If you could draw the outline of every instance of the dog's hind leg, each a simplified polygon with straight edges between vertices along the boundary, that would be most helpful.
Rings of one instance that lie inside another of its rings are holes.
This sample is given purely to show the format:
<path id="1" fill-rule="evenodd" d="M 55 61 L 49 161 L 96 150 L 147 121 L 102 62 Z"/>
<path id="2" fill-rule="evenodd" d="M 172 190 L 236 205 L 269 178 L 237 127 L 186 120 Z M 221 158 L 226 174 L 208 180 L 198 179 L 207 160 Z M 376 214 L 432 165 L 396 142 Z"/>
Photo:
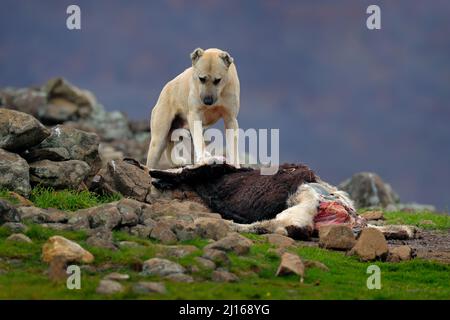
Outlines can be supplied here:
<path id="1" fill-rule="evenodd" d="M 155 168 L 159 161 L 163 152 L 167 145 L 168 137 L 172 122 L 174 117 L 163 113 L 165 110 L 158 109 L 158 105 L 152 113 L 151 130 L 151 139 L 148 152 L 147 159 L 147 167 L 151 169 Z"/>

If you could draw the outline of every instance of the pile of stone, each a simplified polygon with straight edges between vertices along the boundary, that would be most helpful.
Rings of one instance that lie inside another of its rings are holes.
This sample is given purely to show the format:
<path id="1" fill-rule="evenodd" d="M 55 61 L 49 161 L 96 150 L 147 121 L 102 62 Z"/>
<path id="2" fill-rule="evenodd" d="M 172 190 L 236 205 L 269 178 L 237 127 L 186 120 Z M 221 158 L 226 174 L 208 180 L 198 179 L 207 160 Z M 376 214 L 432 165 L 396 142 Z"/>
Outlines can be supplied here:
<path id="1" fill-rule="evenodd" d="M 0 108 L 0 188 L 10 190 L 27 197 L 33 185 L 39 185 L 56 188 L 68 188 L 77 189 L 85 183 L 89 184 L 89 177 L 93 176 L 102 165 L 98 153 L 99 139 L 97 135 L 61 125 L 48 129 L 35 118 L 28 114 L 13 110 Z"/>
<path id="2" fill-rule="evenodd" d="M 33 116 L 46 126 L 51 127 L 60 124 L 73 128 L 88 132 L 96 133 L 100 140 L 100 155 L 105 162 L 115 159 L 120 159 L 126 156 L 132 157 L 144 162 L 150 137 L 150 130 L 148 121 L 129 121 L 123 113 L 117 111 L 107 112 L 102 105 L 98 103 L 95 97 L 90 91 L 80 89 L 63 78 L 56 78 L 50 80 L 40 87 L 24 88 L 6 88 L 0 89 L 0 107 L 16 110 Z"/>

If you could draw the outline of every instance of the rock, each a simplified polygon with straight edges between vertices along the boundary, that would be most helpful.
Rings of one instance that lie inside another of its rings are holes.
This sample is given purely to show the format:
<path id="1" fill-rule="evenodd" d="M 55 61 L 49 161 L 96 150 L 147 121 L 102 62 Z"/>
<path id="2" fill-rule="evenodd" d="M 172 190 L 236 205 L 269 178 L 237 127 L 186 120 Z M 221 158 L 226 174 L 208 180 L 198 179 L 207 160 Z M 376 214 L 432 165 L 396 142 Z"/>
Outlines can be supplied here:
<path id="1" fill-rule="evenodd" d="M 352 231 L 350 227 L 345 225 L 326 225 L 319 228 L 319 246 L 327 249 L 344 250 L 350 250 L 356 244 L 355 238 Z"/>
<path id="2" fill-rule="evenodd" d="M 53 107 L 42 109 L 40 116 L 44 119 L 53 122 L 58 122 L 64 120 L 83 118 L 87 118 L 92 113 L 94 108 L 97 103 L 94 96 L 89 91 L 80 89 L 63 78 L 55 78 L 49 80 L 43 87 L 43 91 L 46 93 L 48 101 L 48 105 Z M 76 112 L 73 110 L 76 105 Z M 62 110 L 58 111 L 60 109 L 64 109 Z"/>
<path id="3" fill-rule="evenodd" d="M 384 216 L 382 211 L 368 211 L 360 215 L 367 220 L 384 220 Z"/>
<path id="4" fill-rule="evenodd" d="M 389 250 L 389 254 L 387 258 L 388 263 L 389 262 L 395 262 L 406 261 L 411 260 L 414 256 L 414 252 L 413 250 L 410 246 L 406 245 L 402 245 L 393 248 Z"/>
<path id="5" fill-rule="evenodd" d="M 382 231 L 383 234 L 386 239 L 391 240 L 407 240 L 416 238 L 418 234 L 419 229 L 418 228 L 414 226 L 402 225 L 386 225 L 378 228 Z"/>
<path id="6" fill-rule="evenodd" d="M 38 144 L 50 135 L 49 130 L 42 125 L 39 121 L 32 116 L 21 112 L 2 108 L 0 108 L 0 148 L 10 151 L 19 151 L 24 150 Z"/>
<path id="7" fill-rule="evenodd" d="M 119 245 L 119 248 L 137 248 L 142 247 L 139 243 L 132 241 L 120 241 L 118 245 Z"/>
<path id="8" fill-rule="evenodd" d="M 83 121 L 83 126 L 89 126 L 105 141 L 112 141 L 124 139 L 130 139 L 132 135 L 126 115 L 119 111 L 107 112 L 103 109 L 99 108 L 95 108 L 93 113 L 90 116 L 90 117 Z"/>
<path id="9" fill-rule="evenodd" d="M 226 251 L 232 251 L 239 255 L 242 255 L 248 253 L 253 243 L 252 241 L 238 234 L 233 234 L 212 243 L 206 246 L 205 249 L 216 249 Z"/>
<path id="10" fill-rule="evenodd" d="M 101 232 L 97 232 L 89 237 L 86 241 L 86 243 L 90 246 L 95 247 L 112 250 L 116 250 L 117 248 L 113 242 L 112 237 L 112 233 L 110 234 L 104 231 L 99 231 Z"/>
<path id="11" fill-rule="evenodd" d="M 169 225 L 165 223 L 157 223 L 155 227 L 153 227 L 153 228 L 150 235 L 151 238 L 161 241 L 161 243 L 166 244 L 176 243 L 177 242 L 177 238 L 175 234 L 171 231 L 171 229 Z"/>
<path id="12" fill-rule="evenodd" d="M 23 233 L 27 232 L 29 228 L 25 225 L 21 223 L 15 222 L 8 222 L 6 223 L 5 223 L 1 226 L 3 227 L 14 233 Z"/>
<path id="13" fill-rule="evenodd" d="M 327 272 L 329 271 L 329 268 L 324 264 L 318 261 L 312 260 L 308 260 L 304 262 L 304 266 L 307 268 L 317 268 Z"/>
<path id="14" fill-rule="evenodd" d="M 4 103 L 0 103 L 4 105 L 8 108 L 28 114 L 32 115 L 37 118 L 39 111 L 46 107 L 47 101 L 47 97 L 45 93 L 39 90 L 26 88 L 16 89 L 11 88 L 7 88 L 0 91 L 0 99 Z"/>
<path id="15" fill-rule="evenodd" d="M 59 162 L 56 162 L 48 160 L 44 160 L 36 162 L 30 164 L 30 182 L 35 185 L 40 185 L 57 189 L 78 189 L 80 185 L 86 178 L 90 172 L 91 169 L 89 165 L 85 162 L 77 160 L 71 160 Z"/>
<path id="16" fill-rule="evenodd" d="M 216 268 L 216 264 L 211 260 L 201 257 L 196 257 L 195 260 L 203 269 L 209 270 L 213 270 Z"/>
<path id="17" fill-rule="evenodd" d="M 216 263 L 223 264 L 229 264 L 230 262 L 230 260 L 226 253 L 223 251 L 215 249 L 209 249 L 205 248 L 202 257 L 204 258 L 212 261 Z"/>
<path id="18" fill-rule="evenodd" d="M 133 292 L 138 294 L 157 293 L 162 294 L 166 294 L 166 288 L 164 284 L 163 283 L 153 282 L 141 282 L 143 281 L 139 282 L 133 286 Z"/>
<path id="19" fill-rule="evenodd" d="M 68 215 L 64 212 L 54 208 L 44 209 L 36 207 L 26 207 L 22 206 L 17 208 L 17 211 L 20 216 L 21 220 L 26 220 L 31 221 L 35 223 L 41 224 L 46 223 L 64 223 L 68 221 Z"/>
<path id="20" fill-rule="evenodd" d="M 122 285 L 118 282 L 110 280 L 101 280 L 99 285 L 96 290 L 97 293 L 100 294 L 110 295 L 122 292 L 124 289 Z"/>
<path id="21" fill-rule="evenodd" d="M 281 256 L 281 261 L 276 273 L 276 276 L 280 276 L 292 274 L 295 274 L 300 276 L 300 281 L 303 282 L 305 267 L 302 261 L 299 256 L 296 255 L 291 253 L 286 252 Z"/>
<path id="22" fill-rule="evenodd" d="M 211 277 L 214 282 L 237 282 L 239 279 L 236 275 L 230 272 L 223 270 L 216 270 L 212 273 Z"/>
<path id="23" fill-rule="evenodd" d="M 13 234 L 12 234 L 5 240 L 9 241 L 14 242 L 33 243 L 31 239 L 27 236 L 23 234 L 17 233 Z"/>
<path id="24" fill-rule="evenodd" d="M 169 260 L 158 258 L 153 258 L 144 262 L 143 267 L 141 274 L 145 276 L 151 275 L 166 276 L 172 274 L 180 273 L 184 273 L 185 269 L 177 263 L 173 262 Z"/>
<path id="25" fill-rule="evenodd" d="M 138 224 L 140 219 L 142 212 L 143 203 L 132 199 L 125 199 L 120 200 L 117 204 L 117 208 L 121 216 L 121 226 L 134 226 Z"/>
<path id="26" fill-rule="evenodd" d="M 7 151 L 0 148 L 0 189 L 12 190 L 24 196 L 28 196 L 31 190 L 29 174 L 29 166 L 27 162 L 18 155 Z"/>
<path id="27" fill-rule="evenodd" d="M 59 256 L 55 256 L 49 263 L 48 275 L 50 279 L 51 280 L 57 282 L 61 281 L 66 280 L 68 275 L 67 272 L 67 262 L 65 258 L 66 257 Z"/>
<path id="28" fill-rule="evenodd" d="M 195 231 L 198 237 L 210 239 L 218 240 L 225 237 L 230 230 L 229 225 L 226 221 L 222 219 L 212 218 L 199 218 L 194 221 L 196 230 Z"/>
<path id="29" fill-rule="evenodd" d="M 377 174 L 368 172 L 362 172 L 353 175 L 351 178 L 343 182 L 339 186 L 339 188 L 347 192 L 352 200 L 354 200 L 355 204 L 358 208 L 371 207 L 385 207 L 391 204 L 399 203 L 399 197 L 392 189 L 390 185 L 383 182 L 383 181 Z"/>
<path id="30" fill-rule="evenodd" d="M 110 230 L 117 228 L 121 223 L 122 217 L 117 207 L 117 202 L 110 203 L 86 209 L 76 211 L 76 214 L 88 217 L 89 222 L 91 228 L 95 229 L 101 227 Z"/>
<path id="31" fill-rule="evenodd" d="M 41 160 L 63 161 L 70 160 L 78 160 L 83 161 L 92 166 L 98 155 L 99 138 L 96 134 L 82 131 L 62 125 L 57 126 L 52 128 L 51 135 L 44 140 L 38 145 L 31 148 L 24 156 L 29 162 L 33 162 Z"/>
<path id="32" fill-rule="evenodd" d="M 197 217 L 204 217 L 206 216 L 210 218 L 221 218 L 221 216 L 216 214 L 212 214 L 209 208 L 202 204 L 196 202 L 190 201 L 168 200 L 159 200 L 153 202 L 144 209 L 142 215 L 142 219 L 144 220 L 148 218 L 157 219 L 161 217 L 175 217 L 178 219 L 187 219 L 185 222 L 193 221 L 190 217 L 194 216 Z"/>
<path id="33" fill-rule="evenodd" d="M 294 244 L 295 243 L 294 239 L 278 234 L 267 234 L 262 236 L 265 237 L 269 243 L 274 245 L 277 247 L 283 248 L 288 247 Z"/>
<path id="34" fill-rule="evenodd" d="M 0 199 L 0 225 L 4 224 L 5 223 L 11 222 L 15 223 L 20 222 L 20 216 L 16 209 L 8 201 Z"/>
<path id="35" fill-rule="evenodd" d="M 388 246 L 385 238 L 382 232 L 374 228 L 366 228 L 362 230 L 356 243 L 352 250 L 351 249 L 350 254 L 357 254 L 362 261 L 371 261 L 377 259 L 383 260 L 387 257 L 388 251 Z"/>
<path id="36" fill-rule="evenodd" d="M 68 262 L 75 262 L 90 263 L 94 260 L 94 256 L 89 252 L 82 248 L 80 245 L 61 236 L 53 236 L 45 243 L 43 247 L 42 260 L 48 263 L 58 256 L 62 257 Z"/>
<path id="37" fill-rule="evenodd" d="M 162 256 L 168 257 L 181 258 L 191 254 L 197 251 L 198 250 L 196 246 L 190 245 L 177 245 L 175 246 L 161 246 L 158 248 L 162 251 L 159 254 Z"/>
<path id="38" fill-rule="evenodd" d="M 129 234 L 142 238 L 147 239 L 149 238 L 153 228 L 143 225 L 137 225 L 135 226 L 130 228 Z"/>
<path id="39" fill-rule="evenodd" d="M 172 230 L 177 237 L 178 241 L 186 241 L 195 239 L 197 236 L 196 229 L 193 223 L 191 223 L 184 221 L 176 221 L 172 226 Z"/>
<path id="40" fill-rule="evenodd" d="M 78 116 L 78 106 L 71 102 L 64 99 L 58 98 L 54 98 L 40 110 L 38 112 L 39 119 L 44 123 L 49 124 L 58 124 L 69 121 L 77 120 Z"/>
<path id="41" fill-rule="evenodd" d="M 185 274 L 179 273 L 175 273 L 177 274 L 170 274 L 164 278 L 175 282 L 191 283 L 195 282 L 194 281 L 193 277 Z"/>
<path id="42" fill-rule="evenodd" d="M 390 212 L 393 211 L 397 211 L 416 212 L 436 212 L 436 207 L 432 205 L 427 204 L 409 203 L 397 203 L 395 204 L 391 204 L 386 207 L 386 211 Z"/>
<path id="43" fill-rule="evenodd" d="M 123 274 L 115 272 L 109 274 L 104 277 L 104 280 L 121 281 L 127 280 L 131 278 L 130 277 L 128 274 Z"/>
<path id="44" fill-rule="evenodd" d="M 91 185 L 91 189 L 97 192 L 104 192 L 108 194 L 112 194 L 116 193 L 121 194 L 125 197 L 129 197 L 144 203 L 152 187 L 150 175 L 142 168 L 135 164 L 120 160 L 113 160 L 107 163 L 106 168 L 101 169 L 94 178 Z"/>

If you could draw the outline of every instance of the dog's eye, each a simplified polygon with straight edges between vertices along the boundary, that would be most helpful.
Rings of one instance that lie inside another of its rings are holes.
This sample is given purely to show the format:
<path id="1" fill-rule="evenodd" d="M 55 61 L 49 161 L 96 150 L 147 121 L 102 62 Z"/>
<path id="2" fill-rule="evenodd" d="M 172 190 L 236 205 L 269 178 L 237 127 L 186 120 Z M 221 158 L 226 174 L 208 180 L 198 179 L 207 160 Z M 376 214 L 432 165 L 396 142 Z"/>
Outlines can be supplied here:
<path id="1" fill-rule="evenodd" d="M 206 81 L 206 77 L 199 77 L 199 79 L 201 83 L 205 83 Z"/>
<path id="2" fill-rule="evenodd" d="M 216 79 L 213 81 L 214 85 L 218 85 L 220 83 L 221 79 L 219 78 L 217 79 Z"/>

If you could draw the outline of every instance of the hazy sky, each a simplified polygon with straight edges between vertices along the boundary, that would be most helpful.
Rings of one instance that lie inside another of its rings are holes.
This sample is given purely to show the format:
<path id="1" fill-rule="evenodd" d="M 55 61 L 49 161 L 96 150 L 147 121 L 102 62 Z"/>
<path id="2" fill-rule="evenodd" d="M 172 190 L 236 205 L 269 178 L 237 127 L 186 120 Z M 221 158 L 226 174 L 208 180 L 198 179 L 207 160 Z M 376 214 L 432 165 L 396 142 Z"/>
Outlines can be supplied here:
<path id="1" fill-rule="evenodd" d="M 240 125 L 244 128 L 280 128 L 281 161 L 305 162 L 324 179 L 336 184 L 358 171 L 375 171 L 391 184 L 403 200 L 434 204 L 443 210 L 450 206 L 450 18 L 450 2 L 445 0 L 423 1 L 402 0 L 394 1 L 274 1 L 238 1 L 137 1 L 101 0 L 91 1 L 1 0 L 3 16 L 0 20 L 0 86 L 21 86 L 40 85 L 52 76 L 63 76 L 80 87 L 90 89 L 108 110 L 122 110 L 132 118 L 147 119 L 163 85 L 190 65 L 189 54 L 196 47 L 218 47 L 229 51 L 235 60 L 241 81 L 241 100 Z M 382 11 L 382 30 L 370 32 L 365 25 L 367 5 L 379 4 Z M 69 31 L 66 27 L 66 9 L 69 4 L 78 4 L 82 11 L 82 31 Z"/>

